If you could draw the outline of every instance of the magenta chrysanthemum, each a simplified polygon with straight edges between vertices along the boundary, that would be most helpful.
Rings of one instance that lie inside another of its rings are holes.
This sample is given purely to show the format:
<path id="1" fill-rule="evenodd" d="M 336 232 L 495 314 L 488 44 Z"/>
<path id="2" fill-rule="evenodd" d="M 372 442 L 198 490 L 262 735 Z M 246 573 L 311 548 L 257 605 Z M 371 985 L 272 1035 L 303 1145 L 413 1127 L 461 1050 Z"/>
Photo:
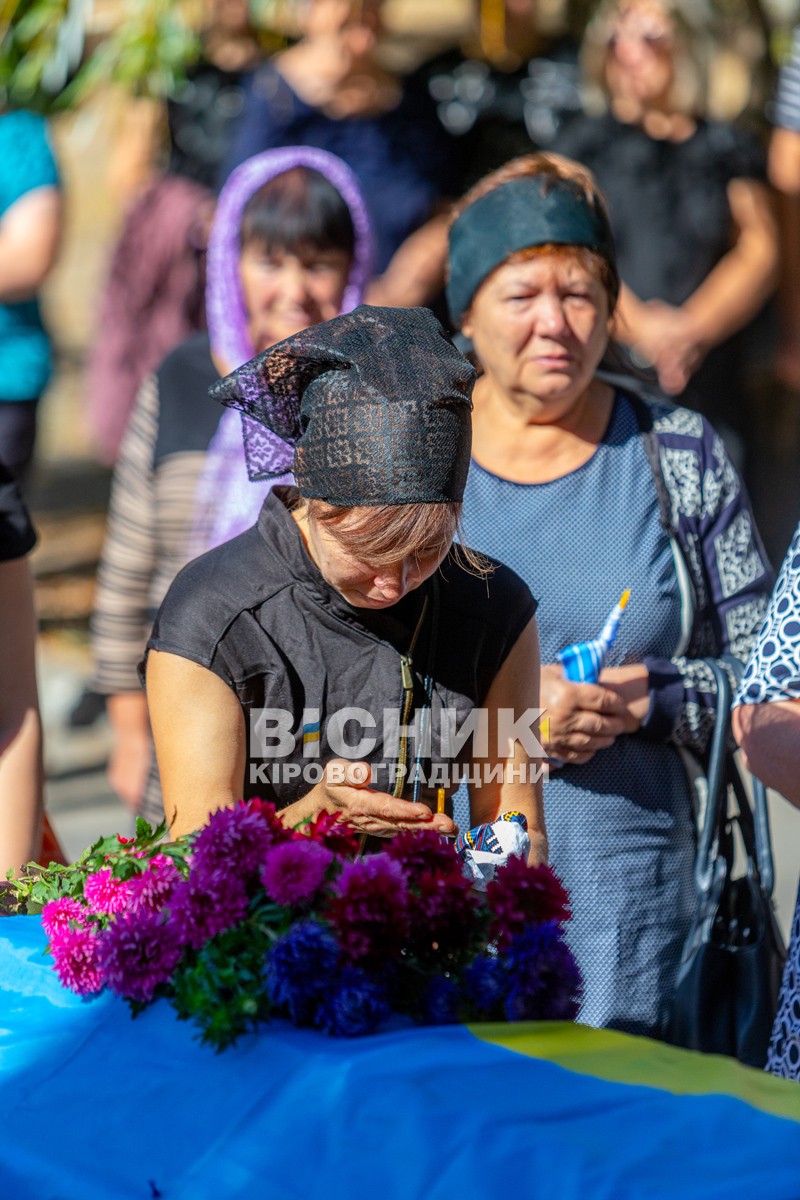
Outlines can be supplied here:
<path id="1" fill-rule="evenodd" d="M 312 900 L 324 881 L 327 870 L 334 857 L 332 852 L 319 843 L 305 839 L 300 839 L 275 846 L 269 850 L 260 874 L 265 891 L 272 900 L 281 905 L 290 905 Z"/>
<path id="2" fill-rule="evenodd" d="M 79 926 L 72 928 L 63 928 L 55 931 L 50 942 L 50 951 L 53 957 L 55 970 L 62 984 L 79 995 L 90 995 L 101 991 L 104 982 L 99 960 L 99 949 L 100 931 L 97 926 Z"/>
<path id="3" fill-rule="evenodd" d="M 150 861 L 146 870 L 130 881 L 130 907 L 133 912 L 143 910 L 156 911 L 161 909 L 171 896 L 177 884 L 181 882 L 182 876 L 172 859 L 163 853 L 158 853 Z"/>
<path id="4" fill-rule="evenodd" d="M 448 875 L 453 874 L 461 874 L 461 865 L 451 843 L 434 830 L 407 830 L 401 832 L 387 842 L 385 853 L 391 858 L 401 863 L 409 882 L 412 886 L 423 876 L 432 873 Z"/>
<path id="5" fill-rule="evenodd" d="M 489 936 L 505 941 L 518 935 L 531 925 L 548 921 L 563 922 L 570 918 L 569 897 L 560 880 L 548 865 L 528 866 L 521 858 L 513 857 L 497 871 L 496 877 L 487 886 L 487 899 L 494 915 Z"/>
<path id="6" fill-rule="evenodd" d="M 59 930 L 68 929 L 71 921 L 77 922 L 82 924 L 86 915 L 86 911 L 81 903 L 75 898 L 65 896 L 47 902 L 43 907 L 41 917 L 43 928 L 51 939 Z"/>
<path id="7" fill-rule="evenodd" d="M 390 959 L 400 952 L 408 933 L 408 884 L 401 865 L 383 852 L 345 865 L 337 883 L 337 895 L 329 902 L 328 913 L 343 951 L 353 961 L 378 962 Z"/>
<path id="8" fill-rule="evenodd" d="M 192 878 L 177 885 L 170 899 L 170 922 L 180 942 L 199 949 L 211 938 L 233 926 L 244 917 L 248 906 L 248 899 L 244 883 L 236 877 L 200 880 Z"/>
<path id="9" fill-rule="evenodd" d="M 106 867 L 88 876 L 84 884 L 84 899 L 90 911 L 98 915 L 112 915 L 123 911 L 128 907 L 130 900 L 130 882 L 121 880 L 114 877 L 111 869 Z"/>
<path id="10" fill-rule="evenodd" d="M 456 953 L 465 950 L 474 934 L 474 914 L 479 902 L 470 882 L 457 869 L 449 874 L 429 872 L 419 877 L 409 897 L 409 913 L 410 919 L 409 946 L 423 957 Z"/>
<path id="11" fill-rule="evenodd" d="M 182 947 L 176 930 L 157 912 L 144 910 L 124 914 L 115 918 L 101 936 L 100 947 L 100 962 L 107 986 L 118 995 L 144 1004 L 151 1001 L 159 984 L 168 981 L 182 954 Z"/>

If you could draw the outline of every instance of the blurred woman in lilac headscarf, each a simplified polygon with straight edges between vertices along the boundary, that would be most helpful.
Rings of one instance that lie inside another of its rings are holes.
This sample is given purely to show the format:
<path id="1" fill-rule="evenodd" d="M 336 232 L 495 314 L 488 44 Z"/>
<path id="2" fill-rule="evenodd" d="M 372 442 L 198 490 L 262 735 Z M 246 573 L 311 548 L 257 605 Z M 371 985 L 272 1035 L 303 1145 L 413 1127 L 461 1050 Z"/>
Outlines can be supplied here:
<path id="1" fill-rule="evenodd" d="M 255 156 L 234 171 L 220 195 L 209 243 L 207 294 L 208 332 L 194 335 L 172 352 L 141 387 L 115 472 L 92 623 L 96 689 L 106 695 L 116 742 L 109 768 L 112 785 L 131 808 L 154 821 L 163 815 L 145 701 L 136 672 L 155 613 L 174 576 L 194 554 L 254 523 L 265 489 L 248 481 L 241 417 L 226 410 L 220 421 L 220 408 L 207 394 L 213 383 L 272 344 L 359 305 L 371 266 L 371 236 L 367 214 L 355 176 L 336 156 L 312 148 L 288 148 Z M 278 438 L 248 424 L 243 428 L 249 457 L 289 464 L 292 458 Z"/>

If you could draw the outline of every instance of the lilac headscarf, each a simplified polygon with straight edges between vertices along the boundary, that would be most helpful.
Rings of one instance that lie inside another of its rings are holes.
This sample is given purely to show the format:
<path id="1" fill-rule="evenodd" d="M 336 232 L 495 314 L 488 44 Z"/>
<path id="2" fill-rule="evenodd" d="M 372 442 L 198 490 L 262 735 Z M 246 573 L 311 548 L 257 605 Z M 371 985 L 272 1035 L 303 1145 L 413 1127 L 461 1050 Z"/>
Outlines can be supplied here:
<path id="1" fill-rule="evenodd" d="M 247 316 L 239 275 L 240 229 L 244 209 L 254 193 L 275 177 L 299 166 L 319 172 L 336 188 L 349 208 L 355 236 L 353 259 L 340 311 L 346 314 L 360 304 L 371 272 L 373 246 L 371 228 L 366 206 L 354 173 L 339 159 L 326 151 L 308 147 L 293 147 L 265 152 L 248 159 L 231 174 L 219 197 L 208 245 L 206 302 L 211 351 L 231 372 L 257 354 L 249 336 Z M 268 430 L 235 411 L 225 409 L 209 448 L 208 459 L 197 488 L 197 513 L 192 548 L 194 555 L 226 541 L 254 524 L 269 487 L 291 481 L 292 448 Z M 285 476 L 256 484 L 248 478 L 244 444 L 246 436 L 249 454 L 286 471 Z"/>

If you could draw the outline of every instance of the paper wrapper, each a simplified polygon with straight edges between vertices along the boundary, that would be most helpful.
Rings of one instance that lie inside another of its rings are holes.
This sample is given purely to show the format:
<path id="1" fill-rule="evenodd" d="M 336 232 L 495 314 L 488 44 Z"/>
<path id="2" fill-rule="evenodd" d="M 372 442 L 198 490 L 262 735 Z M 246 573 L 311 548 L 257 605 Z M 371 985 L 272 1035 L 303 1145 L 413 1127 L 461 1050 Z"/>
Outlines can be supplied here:
<path id="1" fill-rule="evenodd" d="M 496 821 L 477 826 L 458 836 L 455 843 L 455 850 L 461 860 L 464 875 L 472 881 L 477 890 L 484 891 L 498 869 L 507 863 L 512 856 L 527 859 L 530 849 L 530 840 L 527 830 L 527 820 L 521 812 L 510 811 L 502 814 Z"/>

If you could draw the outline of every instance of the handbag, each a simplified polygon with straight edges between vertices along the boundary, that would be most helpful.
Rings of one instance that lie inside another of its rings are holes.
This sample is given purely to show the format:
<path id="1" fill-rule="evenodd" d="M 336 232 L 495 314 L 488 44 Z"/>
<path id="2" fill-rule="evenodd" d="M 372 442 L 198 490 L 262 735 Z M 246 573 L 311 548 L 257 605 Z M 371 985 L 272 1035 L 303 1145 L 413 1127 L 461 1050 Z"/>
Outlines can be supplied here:
<path id="1" fill-rule="evenodd" d="M 698 909 L 684 949 L 675 989 L 667 1015 L 665 1040 L 693 1050 L 729 1055 L 753 1067 L 765 1066 L 786 951 L 775 917 L 772 899 L 774 876 L 765 785 L 752 777 L 752 808 L 737 762 L 729 748 L 731 687 L 728 676 L 715 660 L 707 660 L 715 676 L 718 692 L 717 714 L 711 742 L 707 778 L 707 801 L 698 834 L 698 846 L 694 877 Z M 744 852 L 744 872 L 734 879 L 733 872 L 737 829 Z M 736 799 L 736 813 L 729 815 L 730 796 Z"/>

